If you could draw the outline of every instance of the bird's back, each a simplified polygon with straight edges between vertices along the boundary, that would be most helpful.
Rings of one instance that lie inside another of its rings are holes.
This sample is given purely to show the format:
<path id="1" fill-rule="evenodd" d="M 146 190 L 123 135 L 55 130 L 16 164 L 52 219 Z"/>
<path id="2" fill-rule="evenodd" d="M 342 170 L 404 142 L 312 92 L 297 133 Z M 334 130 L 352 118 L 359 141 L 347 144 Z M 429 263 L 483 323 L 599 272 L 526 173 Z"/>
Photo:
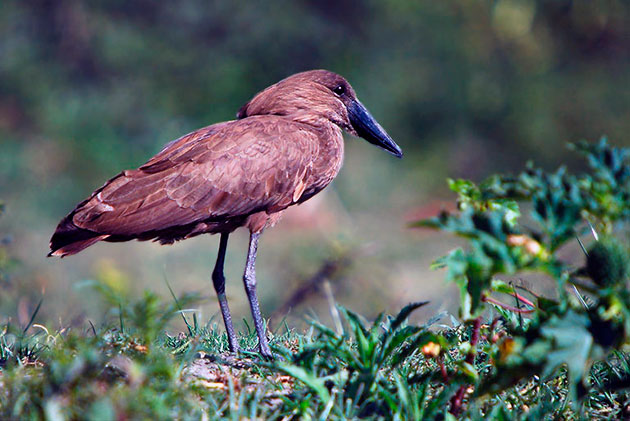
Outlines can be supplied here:
<path id="1" fill-rule="evenodd" d="M 148 240 L 152 239 L 166 243 L 206 232 L 229 232 L 246 223 L 249 216 L 261 212 L 272 214 L 309 198 L 328 185 L 339 171 L 343 154 L 342 132 L 336 127 L 316 127 L 280 116 L 262 115 L 213 125 L 193 132 L 170 143 L 159 153 L 138 169 L 123 171 L 97 190 L 62 220 L 51 240 L 51 255 L 63 256 L 76 253 L 97 241 L 124 241 L 132 239 Z"/>

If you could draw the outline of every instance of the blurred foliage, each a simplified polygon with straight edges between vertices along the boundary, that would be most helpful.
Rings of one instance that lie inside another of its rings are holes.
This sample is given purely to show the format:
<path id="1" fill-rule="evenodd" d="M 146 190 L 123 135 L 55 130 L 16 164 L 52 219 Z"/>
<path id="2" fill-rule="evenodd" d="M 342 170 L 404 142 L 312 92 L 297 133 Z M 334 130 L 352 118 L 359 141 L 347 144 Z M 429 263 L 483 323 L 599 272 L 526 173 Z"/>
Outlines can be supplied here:
<path id="1" fill-rule="evenodd" d="M 177 315 L 172 304 L 162 302 L 148 292 L 142 299 L 123 305 L 120 301 L 114 309 L 122 309 L 119 328 L 98 329 L 92 325 L 90 329 L 63 329 L 57 332 L 49 331 L 45 326 L 34 324 L 35 332 L 28 326 L 23 330 L 17 330 L 8 325 L 0 335 L 0 370 L 2 374 L 0 381 L 5 392 L 0 399 L 0 416 L 4 419 L 117 419 L 116 413 L 123 413 L 126 418 L 169 419 L 185 414 L 200 416 L 202 409 L 197 404 L 194 384 L 180 384 L 183 364 L 156 342 L 158 335 L 162 335 L 167 322 Z M 105 286 L 96 284 L 106 301 L 113 298 L 112 291 Z M 188 301 L 185 296 L 178 301 Z"/>
<path id="2" fill-rule="evenodd" d="M 345 169 L 325 194 L 324 206 L 293 225 L 279 224 L 270 240 L 267 281 L 270 291 L 292 291 L 292 280 L 307 277 L 332 248 L 322 237 L 349 247 L 378 238 L 384 249 L 376 258 L 360 259 L 334 293 L 344 303 L 356 292 L 370 290 L 361 312 L 393 302 L 398 307 L 413 286 L 418 236 L 404 234 L 399 220 L 438 207 L 444 177 L 479 179 L 491 173 L 520 167 L 525 157 L 535 156 L 543 169 L 565 155 L 563 141 L 607 135 L 622 140 L 630 130 L 630 99 L 629 86 L 630 6 L 623 0 L 416 1 L 390 0 L 347 1 L 275 0 L 242 4 L 226 1 L 181 0 L 176 3 L 143 1 L 7 0 L 0 2 L 0 195 L 9 207 L 0 227 L 15 238 L 14 253 L 22 262 L 14 292 L 31 305 L 44 287 L 49 292 L 45 315 L 78 318 L 79 298 L 62 290 L 76 279 L 97 278 L 107 269 L 94 259 L 75 258 L 53 263 L 44 259 L 47 241 L 59 219 L 107 179 L 123 169 L 137 167 L 169 141 L 202 126 L 234 118 L 237 109 L 261 89 L 297 71 L 323 67 L 347 76 L 361 99 L 405 151 L 405 160 L 393 160 L 363 142 L 348 138 Z M 189 267 L 201 268 L 207 262 L 206 249 L 189 245 L 202 238 L 170 249 L 168 260 L 151 246 L 99 245 L 85 253 L 109 250 L 97 258 L 116 259 L 116 269 L 141 290 L 164 273 L 158 269 L 165 259 L 181 287 L 192 288 Z M 263 309 L 279 302 L 284 297 L 261 291 Z M 383 278 L 399 278 L 401 287 L 381 293 Z M 400 262 L 379 273 L 380 259 Z M 281 233 L 300 226 L 300 238 Z M 438 288 L 438 281 L 421 290 L 422 295 Z M 237 265 L 228 255 L 228 270 Z"/>
<path id="3" fill-rule="evenodd" d="M 272 362 L 258 360 L 253 353 L 245 352 L 237 358 L 227 354 L 227 337 L 213 327 L 190 325 L 188 332 L 170 336 L 164 323 L 178 315 L 174 310 L 185 298 L 174 298 L 175 305 L 161 302 L 148 294 L 139 299 L 111 305 L 114 318 L 101 327 L 74 328 L 51 332 L 44 325 L 32 324 L 24 329 L 7 326 L 0 332 L 0 382 L 4 393 L 0 395 L 0 415 L 4 419 L 199 419 L 447 419 L 456 420 L 448 411 L 450 398 L 469 377 L 459 378 L 457 373 L 486 373 L 493 363 L 483 352 L 471 363 L 461 362 L 469 353 L 470 328 L 462 323 L 448 328 L 438 324 L 445 314 L 439 314 L 421 326 L 410 325 L 407 320 L 411 313 L 426 303 L 412 303 L 393 316 L 380 315 L 372 323 L 353 312 L 340 307 L 342 328 L 337 332 L 318 322 L 313 322 L 313 329 L 302 334 L 291 330 L 270 336 L 272 347 L 282 358 Z M 611 357 L 596 364 L 590 372 L 593 387 L 587 390 L 584 408 L 576 410 L 568 403 L 566 371 L 561 370 L 545 379 L 532 378 L 491 397 L 469 400 L 465 416 L 472 419 L 530 419 L 534 417 L 571 419 L 620 417 L 628 412 L 624 402 L 629 397 L 618 390 L 626 385 L 630 376 L 629 355 L 616 351 Z M 158 317 L 128 319 L 126 315 L 140 314 L 135 309 L 151 307 L 169 309 Z M 252 332 L 238 337 L 244 349 L 256 348 L 256 335 Z M 108 303 L 113 296 L 107 286 L 94 284 Z M 493 323 L 494 334 L 506 335 L 506 328 Z M 485 350 L 493 346 L 484 338 L 481 342 Z"/>
<path id="4" fill-rule="evenodd" d="M 42 211 L 58 216 L 74 201 L 121 169 L 139 165 L 168 141 L 198 127 L 228 119 L 257 91 L 292 73 L 312 68 L 327 68 L 343 74 L 355 85 L 360 96 L 406 152 L 406 162 L 427 163 L 436 155 L 443 159 L 442 168 L 428 166 L 436 175 L 407 171 L 415 183 L 441 179 L 447 172 L 470 176 L 520 164 L 522 155 L 545 150 L 542 160 L 549 163 L 562 153 L 562 145 L 549 140 L 608 135 L 621 139 L 629 130 L 630 94 L 619 86 L 629 86 L 630 9 L 625 1 L 581 1 L 559 0 L 474 2 L 470 1 L 279 1 L 251 3 L 245 6 L 233 2 L 188 0 L 175 3 L 153 2 L 46 0 L 7 0 L 0 7 L 0 187 L 14 195 L 20 193 L 34 204 L 46 204 Z"/>
<path id="5" fill-rule="evenodd" d="M 6 238 L 0 238 L 0 287 L 4 286 L 9 281 L 8 276 L 8 270 L 10 266 L 12 266 L 13 261 L 10 257 L 6 249 L 6 244 L 10 240 Z M 2 217 L 4 212 L 4 205 L 0 200 L 0 217 Z"/>
<path id="6" fill-rule="evenodd" d="M 344 329 L 338 333 L 317 322 L 308 334 L 274 335 L 272 344 L 286 361 L 216 369 L 221 381 L 186 380 L 184 373 L 198 351 L 221 355 L 227 348 L 224 334 L 186 318 L 187 334 L 163 334 L 169 320 L 186 314 L 182 306 L 196 298 L 190 295 L 166 304 L 149 292 L 137 300 L 129 299 L 116 267 L 103 266 L 97 288 L 111 308 L 104 326 L 49 328 L 36 322 L 42 304 L 21 306 L 20 326 L 4 315 L 0 341 L 0 414 L 5 418 L 142 417 L 146 418 L 255 417 L 418 418 L 451 412 L 463 411 L 472 418 L 621 417 L 628 414 L 629 357 L 618 350 L 630 332 L 630 297 L 627 292 L 628 252 L 624 240 L 630 199 L 627 149 L 578 142 L 573 148 L 587 155 L 592 170 L 575 173 L 572 157 L 565 157 L 562 141 L 607 134 L 625 140 L 630 128 L 630 71 L 630 6 L 623 0 L 375 1 L 274 1 L 247 4 L 187 0 L 175 3 L 138 1 L 10 0 L 0 3 L 0 194 L 11 206 L 11 230 L 37 230 L 65 213 L 74 202 L 122 168 L 135 167 L 167 142 L 190 130 L 234 117 L 236 110 L 259 90 L 294 72 L 324 67 L 347 76 L 363 101 L 406 152 L 406 160 L 372 167 L 362 162 L 339 188 L 360 209 L 362 194 L 374 195 L 374 189 L 402 185 L 397 201 L 409 200 L 409 191 L 435 188 L 436 182 L 451 173 L 450 187 L 459 194 L 459 212 L 443 214 L 423 224 L 464 236 L 469 244 L 437 262 L 461 288 L 463 324 L 450 328 L 407 325 L 411 305 L 395 317 L 380 316 L 374 324 L 343 308 Z M 524 272 L 540 272 L 556 282 L 555 294 L 545 297 L 515 287 L 504 279 Z M 519 166 L 524 155 L 535 155 L 541 168 L 531 165 L 517 176 L 494 176 L 479 185 L 459 177 L 476 178 Z M 589 256 L 577 269 L 561 258 L 564 247 L 577 240 Z M 3 242 L 0 246 L 0 279 L 4 284 L 16 261 L 8 257 Z M 256 345 L 252 330 L 238 338 L 245 349 Z M 584 247 L 581 240 L 595 230 L 602 240 Z M 569 169 L 544 170 L 561 157 Z M 571 283 L 589 296 L 574 299 Z M 490 307 L 501 316 L 483 322 Z M 41 289 L 21 283 L 31 296 Z M 495 297 L 508 296 L 514 306 Z M 374 170 L 368 178 L 361 168 Z"/>
<path id="7" fill-rule="evenodd" d="M 452 232 L 466 238 L 470 247 L 456 249 L 437 262 L 436 266 L 447 268 L 447 278 L 458 284 L 463 302 L 459 314 L 473 329 L 472 338 L 482 336 L 493 339 L 481 346 L 478 339 L 470 339 L 466 361 L 471 364 L 480 350 L 490 361 L 484 373 L 461 369 L 459 374 L 475 385 L 475 394 L 497 393 L 512 386 L 522 379 L 536 375 L 546 379 L 562 366 L 566 367 L 570 400 L 574 403 L 583 397 L 588 387 L 587 375 L 593 362 L 601 360 L 630 341 L 630 296 L 627 291 L 630 262 L 628 244 L 623 239 L 627 234 L 630 217 L 630 149 L 612 147 L 605 138 L 596 143 L 581 142 L 570 147 L 588 158 L 590 171 L 573 175 L 563 167 L 554 172 L 546 172 L 529 164 L 527 170 L 516 176 L 493 176 L 478 185 L 465 180 L 451 181 L 450 185 L 459 195 L 459 211 L 455 213 L 444 212 L 439 216 L 414 224 Z M 505 277 L 517 276 L 525 271 L 541 273 L 556 281 L 555 297 L 544 297 L 524 288 L 516 289 Z M 586 257 L 584 266 L 577 269 L 558 251 L 570 241 L 578 241 Z M 506 324 L 504 335 L 493 337 L 493 325 L 481 327 L 482 313 L 493 307 L 498 310 Z M 459 413 L 466 390 L 460 388 L 460 396 L 451 399 L 451 412 Z M 506 294 L 513 297 L 517 306 L 507 304 L 493 297 L 493 293 Z M 530 204 L 530 222 L 520 217 L 519 204 Z M 595 236 L 595 241 L 587 250 L 579 238 L 585 234 Z M 578 292 L 577 286 L 588 293 L 588 303 Z M 570 283 L 578 297 L 577 301 L 569 292 Z"/>

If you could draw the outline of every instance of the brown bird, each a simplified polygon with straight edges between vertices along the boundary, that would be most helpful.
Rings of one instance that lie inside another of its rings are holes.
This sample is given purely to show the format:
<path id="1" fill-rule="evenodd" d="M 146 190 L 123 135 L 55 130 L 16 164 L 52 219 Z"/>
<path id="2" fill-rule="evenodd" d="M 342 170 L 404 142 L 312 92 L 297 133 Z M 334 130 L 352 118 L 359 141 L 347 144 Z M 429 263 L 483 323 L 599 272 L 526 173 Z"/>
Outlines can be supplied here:
<path id="1" fill-rule="evenodd" d="M 287 207 L 304 202 L 325 188 L 335 177 L 341 168 L 344 148 L 342 130 L 361 137 L 398 157 L 402 157 L 402 151 L 359 101 L 353 89 L 342 76 L 323 70 L 314 70 L 293 75 L 267 88 L 256 95 L 238 111 L 236 120 L 215 124 L 195 131 L 171 142 L 145 164 L 137 169 L 124 171 L 111 179 L 80 204 L 61 221 L 51 239 L 49 256 L 62 257 L 75 254 L 99 241 L 116 242 L 132 240 L 151 240 L 166 244 L 205 233 L 221 233 L 218 256 L 212 276 L 232 353 L 239 351 L 225 293 L 224 262 L 229 234 L 239 227 L 247 227 L 251 234 L 243 279 L 258 337 L 260 354 L 272 358 L 260 312 L 256 291 L 255 262 L 259 237 L 265 228 L 273 226 Z"/>

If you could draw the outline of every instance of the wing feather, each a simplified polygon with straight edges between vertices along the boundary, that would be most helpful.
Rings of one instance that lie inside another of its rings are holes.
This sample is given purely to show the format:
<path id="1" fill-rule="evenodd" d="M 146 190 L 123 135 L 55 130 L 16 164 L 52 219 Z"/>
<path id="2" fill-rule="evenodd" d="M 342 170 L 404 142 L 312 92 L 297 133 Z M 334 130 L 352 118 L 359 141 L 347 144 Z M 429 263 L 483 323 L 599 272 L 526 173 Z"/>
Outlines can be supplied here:
<path id="1" fill-rule="evenodd" d="M 260 116 L 218 124 L 202 129 L 171 142 L 159 153 L 138 169 L 125 171 L 113 178 L 74 211 L 73 221 L 78 227 L 103 234 L 126 236 L 137 236 L 145 233 L 198 222 L 242 217 L 262 210 L 277 211 L 296 202 L 309 183 L 308 176 L 319 150 L 319 133 L 303 124 L 276 116 Z"/>

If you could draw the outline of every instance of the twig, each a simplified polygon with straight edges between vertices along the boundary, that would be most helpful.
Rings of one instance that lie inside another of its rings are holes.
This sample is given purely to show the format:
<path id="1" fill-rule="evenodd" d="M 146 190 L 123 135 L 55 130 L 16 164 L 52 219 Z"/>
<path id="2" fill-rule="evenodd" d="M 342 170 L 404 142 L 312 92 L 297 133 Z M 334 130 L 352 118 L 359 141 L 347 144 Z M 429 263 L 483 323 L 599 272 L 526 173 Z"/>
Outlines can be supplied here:
<path id="1" fill-rule="evenodd" d="M 534 303 L 523 296 L 515 292 L 511 295 L 516 298 L 517 302 L 521 302 L 526 305 L 530 307 L 535 307 Z"/>
<path id="2" fill-rule="evenodd" d="M 514 289 L 519 289 L 528 293 L 537 298 L 540 298 L 540 295 L 536 293 L 521 285 L 514 285 Z"/>
<path id="3" fill-rule="evenodd" d="M 587 304 L 584 300 L 581 294 L 574 283 L 572 285 L 575 293 L 579 300 L 582 304 L 584 308 L 588 310 L 588 306 Z M 576 232 L 575 236 L 583 252 L 588 259 L 589 254 L 584 245 L 577 234 Z M 590 222 L 590 221 L 587 220 L 588 223 L 594 236 L 596 241 L 598 241 L 598 236 Z"/>
<path id="4" fill-rule="evenodd" d="M 588 253 L 584 245 L 577 234 L 575 234 L 575 237 L 579 244 L 584 254 L 588 257 Z"/>
<path id="5" fill-rule="evenodd" d="M 479 340 L 481 324 L 482 324 L 481 317 L 477 317 L 473 322 L 473 330 L 470 341 L 471 345 L 471 349 L 467 356 L 466 360 L 469 364 L 473 364 L 476 353 L 474 348 L 477 344 Z"/>
<path id="6" fill-rule="evenodd" d="M 285 315 L 294 307 L 305 301 L 318 290 L 323 283 L 332 279 L 344 269 L 348 267 L 356 253 L 350 251 L 335 259 L 331 259 L 324 262 L 318 271 L 312 277 L 307 280 L 300 282 L 301 287 L 294 291 L 288 299 L 271 314 L 271 321 L 281 315 Z"/>
<path id="7" fill-rule="evenodd" d="M 575 284 L 572 284 L 574 291 L 577 296 L 584 307 L 584 308 L 588 310 L 588 305 L 583 298 L 581 294 L 577 288 Z"/>
<path id="8" fill-rule="evenodd" d="M 521 309 L 503 303 L 491 297 L 486 296 L 482 296 L 481 300 L 485 302 L 490 302 L 488 303 L 494 304 L 506 310 L 511 311 L 516 313 L 529 314 L 533 313 L 536 309 Z"/>
<path id="9" fill-rule="evenodd" d="M 519 325 L 521 329 L 523 328 L 522 313 L 520 313 L 521 307 L 519 298 L 519 294 L 515 293 L 517 292 L 515 290 L 513 295 L 516 301 L 516 305 L 519 311 L 518 313 Z M 513 287 L 512 283 L 509 284 L 511 285 L 513 289 Z"/>
<path id="10" fill-rule="evenodd" d="M 463 403 L 468 385 L 460 386 L 450 402 L 450 407 L 449 412 L 453 415 L 457 417 L 461 411 L 461 407 Z"/>

